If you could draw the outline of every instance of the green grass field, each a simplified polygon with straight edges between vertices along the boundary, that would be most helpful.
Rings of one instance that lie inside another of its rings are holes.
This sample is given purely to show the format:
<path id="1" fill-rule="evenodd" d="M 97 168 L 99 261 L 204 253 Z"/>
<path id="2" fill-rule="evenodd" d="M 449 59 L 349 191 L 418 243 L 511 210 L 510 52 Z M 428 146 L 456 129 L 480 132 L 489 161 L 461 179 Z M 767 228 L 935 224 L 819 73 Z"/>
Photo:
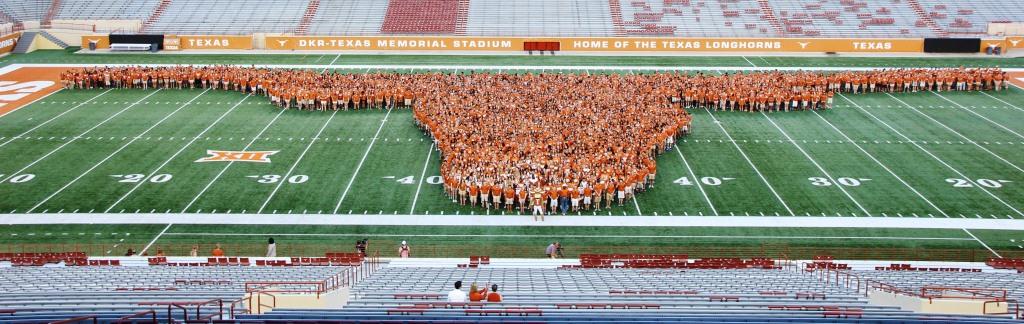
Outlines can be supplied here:
<path id="1" fill-rule="evenodd" d="M 1021 231 L 938 229 L 771 228 L 666 227 L 514 226 L 310 226 L 288 225 L 312 214 L 352 214 L 369 219 L 385 214 L 412 217 L 485 214 L 486 210 L 454 205 L 437 185 L 439 161 L 426 136 L 414 126 L 410 110 L 330 112 L 283 111 L 270 105 L 267 99 L 231 92 L 192 90 L 63 90 L 0 118 L 0 212 L 7 214 L 54 214 L 71 219 L 93 213 L 171 214 L 206 213 L 213 219 L 226 214 L 280 214 L 280 225 L 0 225 L 0 250 L 84 249 L 94 254 L 119 254 L 127 247 L 141 248 L 159 236 L 153 247 L 184 255 L 191 244 L 232 243 L 235 253 L 258 254 L 267 236 L 276 235 L 284 251 L 312 256 L 327 250 L 349 251 L 355 239 L 366 237 L 387 256 L 399 240 L 407 239 L 426 256 L 463 256 L 476 253 L 497 256 L 537 256 L 551 239 L 566 242 L 568 252 L 678 251 L 707 256 L 771 256 L 805 257 L 825 253 L 854 258 L 980 260 L 991 255 L 982 242 L 1004 256 L 1024 255 Z M 935 93 L 850 95 L 836 98 L 836 109 L 821 112 L 755 113 L 694 111 L 693 134 L 678 142 L 678 149 L 658 157 L 658 184 L 632 203 L 597 215 L 616 218 L 635 216 L 745 216 L 910 218 L 926 224 L 931 219 L 1024 219 L 1024 90 L 1013 89 L 998 93 Z M 545 57 L 341 56 L 335 64 L 569 65 L 748 66 L 745 58 L 674 57 L 670 58 Z M 327 64 L 336 58 L 322 55 L 72 55 L 58 50 L 1 58 L 0 63 L 212 63 Z M 762 57 L 754 61 L 770 66 L 1022 65 L 1021 59 L 851 59 Z M 209 150 L 276 150 L 271 163 L 195 163 Z M 342 73 L 365 72 L 339 67 Z"/>

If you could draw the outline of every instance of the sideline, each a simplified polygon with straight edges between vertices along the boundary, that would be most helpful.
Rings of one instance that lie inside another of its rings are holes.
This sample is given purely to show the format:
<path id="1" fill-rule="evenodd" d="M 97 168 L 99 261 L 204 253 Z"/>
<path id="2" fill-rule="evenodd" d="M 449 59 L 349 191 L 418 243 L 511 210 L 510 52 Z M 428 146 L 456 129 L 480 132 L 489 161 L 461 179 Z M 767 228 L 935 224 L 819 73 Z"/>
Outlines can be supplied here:
<path id="1" fill-rule="evenodd" d="M 902 228 L 927 229 L 1024 230 L 1024 221 L 1007 219 L 905 218 L 881 217 L 753 216 L 566 216 L 556 215 L 548 216 L 544 222 L 535 222 L 531 216 L 457 215 L 396 215 L 303 214 L 301 218 L 294 215 L 272 214 L 149 213 L 60 213 L 30 214 L 3 214 L 5 224 L 169 224 L 274 225 L 366 225 L 395 226 L 407 225 L 422 226 L 520 226 L 543 227 L 741 227 L 773 228 L 778 227 L 811 228 Z"/>

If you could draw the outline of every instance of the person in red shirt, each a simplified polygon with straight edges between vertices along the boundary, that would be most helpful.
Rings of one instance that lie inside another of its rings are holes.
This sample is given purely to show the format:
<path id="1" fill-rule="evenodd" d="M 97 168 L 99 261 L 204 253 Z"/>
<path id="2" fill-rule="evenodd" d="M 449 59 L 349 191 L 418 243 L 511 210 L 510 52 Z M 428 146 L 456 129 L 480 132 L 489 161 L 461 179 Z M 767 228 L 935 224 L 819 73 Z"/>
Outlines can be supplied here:
<path id="1" fill-rule="evenodd" d="M 211 252 L 211 255 L 215 257 L 223 257 L 225 254 L 224 250 L 221 247 L 219 243 L 217 243 L 215 247 Z"/>
<path id="2" fill-rule="evenodd" d="M 494 284 L 491 287 L 491 292 L 487 294 L 486 298 L 488 302 L 502 302 L 503 300 L 502 296 L 498 293 L 498 285 Z"/>

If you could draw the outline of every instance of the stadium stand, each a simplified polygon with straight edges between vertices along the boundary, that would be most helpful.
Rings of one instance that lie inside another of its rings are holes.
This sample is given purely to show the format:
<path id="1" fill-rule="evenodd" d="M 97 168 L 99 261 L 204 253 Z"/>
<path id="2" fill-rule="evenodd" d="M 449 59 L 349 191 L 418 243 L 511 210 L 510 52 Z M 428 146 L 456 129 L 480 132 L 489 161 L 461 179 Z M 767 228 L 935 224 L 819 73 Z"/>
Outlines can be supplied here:
<path id="1" fill-rule="evenodd" d="M 50 6 L 51 1 L 47 0 L 20 0 L 18 1 L 0 1 L 0 11 L 2 11 L 14 21 L 42 20 Z"/>
<path id="2" fill-rule="evenodd" d="M 559 267 L 554 263 L 537 260 L 496 260 L 476 268 L 458 268 L 444 262 L 413 260 L 393 260 L 390 265 L 355 286 L 352 291 L 353 300 L 342 310 L 277 309 L 262 315 L 241 315 L 238 319 L 286 321 L 310 320 L 329 321 L 369 321 L 390 320 L 438 322 L 442 321 L 493 320 L 541 321 L 549 323 L 590 322 L 615 322 L 627 317 L 632 321 L 680 322 L 685 321 L 720 322 L 760 321 L 821 322 L 856 321 L 919 323 L 954 320 L 965 323 L 986 323 L 1013 322 L 1009 316 L 959 316 L 912 313 L 895 307 L 870 305 L 866 298 L 855 290 L 819 280 L 814 275 L 777 268 L 715 268 L 699 269 L 599 268 Z M 445 293 L 456 280 L 462 280 L 464 292 L 472 282 L 484 287 L 497 283 L 504 299 L 501 303 L 468 302 L 464 303 L 447 302 Z M 689 264 L 706 264 L 710 261 L 694 261 Z"/>
<path id="3" fill-rule="evenodd" d="M 193 0 L 173 0 L 155 20 L 147 23 L 145 31 L 151 33 L 194 34 L 209 34 L 242 35 L 256 33 L 286 33 L 295 32 L 307 8 L 308 0 L 284 0 L 268 2 L 257 0 L 233 0 L 215 1 Z"/>
<path id="4" fill-rule="evenodd" d="M 803 0 L 775 0 L 771 2 L 784 28 L 784 35 L 788 37 L 829 37 L 840 38 L 844 37 L 867 38 L 909 37 L 913 36 L 936 37 L 935 33 L 925 28 L 913 28 L 918 16 L 905 3 L 890 1 L 861 1 L 851 0 L 829 1 Z"/>
<path id="5" fill-rule="evenodd" d="M 464 27 L 470 0 L 392 0 L 388 2 L 388 7 L 380 29 L 380 33 L 389 34 L 455 34 L 460 24 Z"/>
<path id="6" fill-rule="evenodd" d="M 500 0 L 475 0 L 470 3 L 468 25 L 465 34 L 479 36 L 555 36 L 566 35 L 589 36 L 614 36 L 614 30 L 610 8 L 607 3 L 600 1 L 574 0 L 527 0 L 512 2 Z"/>
<path id="7" fill-rule="evenodd" d="M 294 33 L 302 35 L 404 35 L 537 36 L 594 36 L 757 37 L 969 37 L 985 36 L 989 22 L 1017 22 L 1024 14 L 1024 2 L 985 0 L 962 2 L 943 0 L 902 0 L 880 1 L 846 0 L 620 0 L 597 1 L 577 0 L 527 0 L 512 2 L 497 0 L 400 0 L 382 1 L 360 0 L 290 0 L 267 2 L 251 0 L 204 1 L 200 0 L 103 0 L 99 1 L 71 0 L 64 1 L 26 0 L 0 2 L 0 23 L 36 20 L 45 23 L 50 19 L 81 20 L 93 19 L 100 20 L 135 19 L 144 20 L 143 29 L 149 32 L 184 34 L 213 34 Z"/>
<path id="8" fill-rule="evenodd" d="M 756 37 L 773 36 L 777 34 L 769 19 L 762 19 L 765 14 L 759 2 L 751 0 L 721 1 L 661 0 L 611 0 L 613 8 L 616 4 L 621 6 L 622 19 L 620 36 L 669 36 L 702 37 L 714 36 L 723 37 Z M 619 27 L 619 21 L 614 23 Z"/>
<path id="9" fill-rule="evenodd" d="M 142 20 L 147 18 L 156 8 L 159 3 L 158 1 L 107 0 L 63 0 L 61 8 L 54 19 L 83 20 L 111 20 L 134 19 Z"/>
<path id="10" fill-rule="evenodd" d="M 313 35 L 374 35 L 379 33 L 388 7 L 387 2 L 372 0 L 320 0 L 318 10 L 313 18 L 306 34 Z"/>

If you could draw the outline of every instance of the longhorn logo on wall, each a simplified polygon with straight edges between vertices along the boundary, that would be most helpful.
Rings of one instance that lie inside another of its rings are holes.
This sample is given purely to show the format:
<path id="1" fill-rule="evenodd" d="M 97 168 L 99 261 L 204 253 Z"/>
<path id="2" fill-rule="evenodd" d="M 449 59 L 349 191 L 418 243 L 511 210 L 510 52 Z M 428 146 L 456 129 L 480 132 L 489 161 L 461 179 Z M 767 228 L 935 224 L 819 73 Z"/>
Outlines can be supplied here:
<path id="1" fill-rule="evenodd" d="M 196 162 L 246 162 L 267 163 L 271 162 L 269 157 L 280 151 L 231 151 L 207 150 L 208 156 L 195 161 Z"/>

